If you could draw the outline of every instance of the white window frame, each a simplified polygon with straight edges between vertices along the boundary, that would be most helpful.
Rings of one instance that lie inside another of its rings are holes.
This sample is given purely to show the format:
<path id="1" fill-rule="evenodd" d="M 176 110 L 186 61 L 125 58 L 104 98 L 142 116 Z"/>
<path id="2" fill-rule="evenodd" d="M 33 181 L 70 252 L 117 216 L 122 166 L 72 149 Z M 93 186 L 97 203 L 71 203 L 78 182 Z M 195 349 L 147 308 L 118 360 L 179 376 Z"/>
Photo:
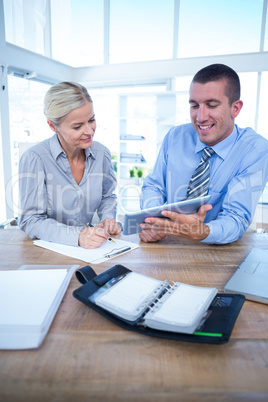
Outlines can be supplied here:
<path id="1" fill-rule="evenodd" d="M 263 11 L 260 44 L 260 52 L 250 53 L 201 57 L 195 58 L 177 59 L 177 49 L 179 14 L 179 0 L 174 0 L 174 27 L 173 60 L 155 61 L 109 65 L 109 34 L 110 0 L 104 0 L 104 59 L 105 63 L 101 66 L 74 68 L 51 59 L 51 41 L 49 26 L 45 34 L 45 51 L 47 56 L 40 55 L 6 42 L 5 35 L 3 0 L 0 0 L 0 114 L 1 141 L 0 148 L 2 162 L 0 156 L 0 166 L 3 172 L 4 182 L 0 183 L 1 194 L 5 193 L 5 189 L 11 177 L 11 164 L 9 122 L 8 89 L 7 74 L 12 71 L 46 82 L 55 83 L 64 80 L 71 80 L 80 82 L 88 87 L 95 88 L 107 86 L 154 84 L 165 83 L 168 92 L 174 90 L 174 78 L 178 76 L 186 76 L 193 75 L 201 68 L 212 63 L 223 63 L 229 65 L 238 72 L 258 72 L 257 101 L 257 107 L 259 101 L 262 71 L 268 71 L 268 52 L 263 51 L 266 25 L 267 7 L 268 0 L 263 0 Z M 13 212 L 6 204 L 6 218 L 13 218 Z M 46 16 L 50 16 L 50 8 L 48 7 Z M 258 109 L 257 109 L 255 125 L 257 126 Z"/>

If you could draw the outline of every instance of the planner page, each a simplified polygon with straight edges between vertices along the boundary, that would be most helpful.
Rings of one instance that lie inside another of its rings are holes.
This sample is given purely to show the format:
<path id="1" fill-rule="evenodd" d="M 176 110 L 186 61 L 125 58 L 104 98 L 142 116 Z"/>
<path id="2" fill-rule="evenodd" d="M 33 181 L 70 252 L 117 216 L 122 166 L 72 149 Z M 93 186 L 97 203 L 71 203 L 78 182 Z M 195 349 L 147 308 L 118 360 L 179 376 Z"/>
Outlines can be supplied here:
<path id="1" fill-rule="evenodd" d="M 146 309 L 149 302 L 159 295 L 165 285 L 165 282 L 137 273 L 131 272 L 106 291 L 99 296 L 94 297 L 95 303 L 110 312 L 120 317 L 130 321 L 135 321 Z"/>
<path id="2" fill-rule="evenodd" d="M 217 288 L 207 288 L 189 285 L 188 284 L 176 283 L 171 289 L 170 291 L 166 292 L 159 303 L 149 312 L 145 315 L 145 324 L 152 328 L 163 330 L 187 333 L 193 333 L 198 325 L 204 314 L 207 310 L 217 293 Z"/>

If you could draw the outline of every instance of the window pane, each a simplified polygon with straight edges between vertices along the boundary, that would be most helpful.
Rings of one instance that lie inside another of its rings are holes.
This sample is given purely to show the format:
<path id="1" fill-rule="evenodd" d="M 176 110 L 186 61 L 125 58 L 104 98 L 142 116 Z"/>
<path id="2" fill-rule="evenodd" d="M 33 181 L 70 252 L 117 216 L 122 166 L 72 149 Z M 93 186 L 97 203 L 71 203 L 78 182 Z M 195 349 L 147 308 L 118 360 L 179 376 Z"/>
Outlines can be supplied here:
<path id="1" fill-rule="evenodd" d="M 193 76 L 184 76 L 180 77 L 177 77 L 176 80 L 176 117 L 174 122 L 174 126 L 175 125 L 185 124 L 190 122 L 190 115 L 189 96 L 189 92 L 190 86 Z"/>
<path id="2" fill-rule="evenodd" d="M 105 145 L 110 150 L 113 155 L 117 154 L 118 150 L 119 132 L 119 100 L 118 93 L 122 94 L 126 93 L 128 94 L 137 92 L 146 94 L 152 92 L 164 92 L 165 86 L 160 85 L 156 86 L 151 85 L 149 86 L 117 87 L 98 89 L 87 88 L 92 98 L 96 117 L 97 128 L 96 133 L 94 138 Z M 128 115 L 134 114 L 133 108 L 128 109 Z M 153 108 L 153 104 L 148 105 L 148 101 L 146 106 Z M 144 107 L 139 104 L 139 108 Z"/>
<path id="3" fill-rule="evenodd" d="M 243 106 L 236 120 L 236 124 L 240 127 L 251 127 L 255 129 L 256 104 L 257 96 L 257 73 L 238 73 L 241 85 L 241 99 L 243 102 Z"/>
<path id="4" fill-rule="evenodd" d="M 142 166 L 144 178 L 153 166 L 156 157 L 157 137 L 157 122 L 159 122 L 159 116 L 157 113 L 156 93 L 164 95 L 165 89 L 165 85 L 149 85 L 147 86 L 115 87 L 99 89 L 88 89 L 93 101 L 94 109 L 97 125 L 95 140 L 104 144 L 111 151 L 114 167 L 117 174 L 118 186 L 118 210 L 119 214 L 139 209 L 139 204 L 140 184 L 133 187 L 129 182 L 129 171 L 136 167 L 137 163 L 131 164 L 119 163 L 119 156 L 121 152 L 138 153 L 142 153 L 145 158 L 147 163 Z M 120 141 L 120 134 L 131 134 L 145 137 L 147 141 Z M 122 109 L 122 98 L 126 101 Z"/>
<path id="5" fill-rule="evenodd" d="M 91 90 L 91 88 L 87 88 L 88 91 L 93 101 L 94 111 L 96 119 L 97 128 L 94 137 L 95 140 L 105 145 L 110 151 L 112 155 L 116 155 L 118 150 L 118 128 L 119 124 L 118 113 L 118 106 L 117 89 L 114 88 L 98 89 Z"/>
<path id="6" fill-rule="evenodd" d="M 268 9 L 267 7 L 266 22 L 265 36 L 264 41 L 264 51 L 268 51 Z"/>
<path id="7" fill-rule="evenodd" d="M 262 72 L 261 87 L 260 97 L 259 112 L 258 129 L 258 133 L 262 135 L 267 139 L 268 139 L 268 134 L 267 115 L 268 95 L 268 72 Z"/>
<path id="8" fill-rule="evenodd" d="M 3 156 L 2 141 L 0 141 L 0 184 L 1 197 L 0 198 L 0 222 L 4 222 L 6 219 L 7 218 L 6 214 L 6 210 L 5 197 L 2 195 L 5 194 L 4 172 L 3 165 Z M 1 132 L 0 134 L 3 135 Z"/>
<path id="9" fill-rule="evenodd" d="M 263 0 L 227 0 L 223 1 L 205 0 L 180 0 L 178 52 L 178 57 L 193 57 L 222 54 L 228 54 L 250 52 L 259 52 Z"/>
<path id="10" fill-rule="evenodd" d="M 262 72 L 261 83 L 261 88 L 260 97 L 258 127 L 258 133 L 262 135 L 268 140 L 268 135 L 267 116 L 268 94 L 268 72 Z M 268 204 L 268 182 L 264 191 L 261 200 L 261 202 Z"/>
<path id="11" fill-rule="evenodd" d="M 130 0 L 111 0 L 110 7 L 110 63 L 130 62 L 151 60 L 168 59 L 172 58 L 173 48 L 173 36 L 174 0 L 138 0 L 134 1 Z"/>
<path id="12" fill-rule="evenodd" d="M 51 29 L 53 41 L 52 42 L 52 52 L 53 58 L 71 66 L 76 67 L 95 65 L 103 63 L 103 1 L 89 0 L 51 0 Z"/>
<path id="13" fill-rule="evenodd" d="M 5 29 L 6 37 L 6 41 L 37 53 L 44 55 L 45 49 L 45 44 L 44 40 L 45 36 L 46 18 L 46 10 L 47 0 L 41 0 L 37 1 L 31 0 L 25 0 L 21 1 L 15 0 L 4 0 Z"/>
<path id="14" fill-rule="evenodd" d="M 50 86 L 42 83 L 23 79 L 12 76 L 8 76 L 9 96 L 10 126 L 11 155 L 12 165 L 12 171 L 13 185 L 8 191 L 13 191 L 14 209 L 14 213 L 17 214 L 18 208 L 18 183 L 17 179 L 19 158 L 24 150 L 31 146 L 34 143 L 39 142 L 49 137 L 53 134 L 47 124 L 43 111 L 43 105 L 44 95 Z M 6 193 L 7 199 L 9 199 L 9 195 Z"/>

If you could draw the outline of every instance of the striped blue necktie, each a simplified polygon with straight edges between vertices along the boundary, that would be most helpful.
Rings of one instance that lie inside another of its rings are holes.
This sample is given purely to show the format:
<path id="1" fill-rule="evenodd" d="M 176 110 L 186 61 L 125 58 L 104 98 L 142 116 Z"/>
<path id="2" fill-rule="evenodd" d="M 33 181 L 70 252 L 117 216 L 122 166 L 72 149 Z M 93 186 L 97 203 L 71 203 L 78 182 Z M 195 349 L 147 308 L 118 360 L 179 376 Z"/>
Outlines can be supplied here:
<path id="1" fill-rule="evenodd" d="M 202 158 L 193 175 L 190 180 L 187 191 L 187 199 L 195 198 L 206 195 L 208 191 L 209 183 L 209 174 L 210 176 L 209 167 L 209 163 L 208 159 L 216 152 L 211 148 L 206 147 L 203 150 Z"/>

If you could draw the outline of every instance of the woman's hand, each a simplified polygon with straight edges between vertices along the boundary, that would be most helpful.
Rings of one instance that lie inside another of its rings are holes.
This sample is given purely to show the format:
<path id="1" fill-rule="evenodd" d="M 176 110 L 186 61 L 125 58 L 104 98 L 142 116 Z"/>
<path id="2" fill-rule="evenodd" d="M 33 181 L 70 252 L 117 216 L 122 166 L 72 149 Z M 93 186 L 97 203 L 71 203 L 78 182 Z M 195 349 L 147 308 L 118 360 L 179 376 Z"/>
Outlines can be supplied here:
<path id="1" fill-rule="evenodd" d="M 80 246 L 87 249 L 92 249 L 97 248 L 106 241 L 107 241 L 110 236 L 108 232 L 104 229 L 100 227 L 96 226 L 98 227 L 84 227 L 80 232 L 78 242 L 79 246 Z"/>
<path id="2" fill-rule="evenodd" d="M 121 226 L 113 219 L 106 218 L 106 219 L 99 223 L 97 226 L 98 227 L 103 229 L 111 235 L 118 235 L 121 231 Z"/>

